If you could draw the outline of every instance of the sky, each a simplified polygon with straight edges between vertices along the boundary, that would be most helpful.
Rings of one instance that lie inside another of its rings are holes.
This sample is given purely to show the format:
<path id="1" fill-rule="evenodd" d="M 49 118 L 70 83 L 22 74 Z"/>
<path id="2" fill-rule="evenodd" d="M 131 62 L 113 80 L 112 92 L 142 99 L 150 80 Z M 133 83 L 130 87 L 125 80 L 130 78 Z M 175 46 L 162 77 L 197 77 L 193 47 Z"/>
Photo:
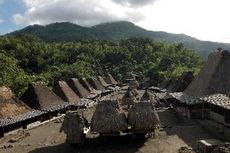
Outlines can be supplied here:
<path id="1" fill-rule="evenodd" d="M 230 27 L 229 12 L 230 0 L 0 0 L 0 35 L 20 29 L 29 25 L 37 24 L 46 25 L 55 22 L 66 22 L 66 21 L 78 24 L 84 26 L 92 26 L 101 23 L 125 20 L 130 21 L 148 30 L 157 31 L 163 31 L 171 33 L 185 34 L 201 40 L 205 40 L 230 43 Z"/>

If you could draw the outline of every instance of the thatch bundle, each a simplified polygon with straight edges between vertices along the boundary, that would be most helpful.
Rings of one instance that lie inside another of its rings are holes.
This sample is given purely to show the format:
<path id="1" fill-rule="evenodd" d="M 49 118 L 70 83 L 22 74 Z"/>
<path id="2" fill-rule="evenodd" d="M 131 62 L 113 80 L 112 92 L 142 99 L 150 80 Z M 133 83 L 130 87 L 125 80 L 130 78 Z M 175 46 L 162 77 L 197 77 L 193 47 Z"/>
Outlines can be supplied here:
<path id="1" fill-rule="evenodd" d="M 3 86 L 1 87 L 0 88 L 0 99 L 11 99 L 13 97 L 13 93 L 12 93 L 11 89 L 4 86 Z"/>
<path id="2" fill-rule="evenodd" d="M 25 92 L 21 97 L 20 99 L 24 102 L 29 106 L 34 109 L 48 109 L 53 107 L 56 106 L 65 104 L 65 102 L 53 92 L 45 85 L 42 83 L 37 82 L 39 83 L 34 83 L 30 84 L 28 88 Z"/>
<path id="3" fill-rule="evenodd" d="M 117 85 L 118 83 L 117 82 L 109 72 L 106 76 L 105 80 L 108 84 Z"/>
<path id="4" fill-rule="evenodd" d="M 93 131 L 101 133 L 113 133 L 125 130 L 128 127 L 126 117 L 124 113 L 118 108 L 118 102 L 116 101 L 101 101 L 96 107 L 96 109 L 91 121 L 92 132 Z"/>
<path id="5" fill-rule="evenodd" d="M 76 95 L 76 94 L 68 85 L 65 81 L 59 81 L 57 82 L 56 82 L 53 88 L 53 92 L 65 101 L 71 103 L 78 103 L 76 102 L 80 101 L 80 99 L 78 95 Z"/>
<path id="6" fill-rule="evenodd" d="M 167 91 L 174 92 L 181 92 L 185 90 L 192 81 L 194 78 L 194 76 L 192 72 L 190 71 L 186 72 L 184 72 L 174 83 L 170 84 L 170 85 L 167 89 L 169 90 Z"/>
<path id="7" fill-rule="evenodd" d="M 188 95 L 195 96 L 199 96 L 213 94 L 219 93 L 226 94 L 230 91 L 230 52 L 228 51 L 220 51 L 222 52 L 217 52 L 209 54 L 208 60 L 200 72 L 197 76 L 190 84 L 186 89 L 185 92 Z"/>
<path id="8" fill-rule="evenodd" d="M 6 87 L 0 87 L 0 119 L 12 118 L 12 117 L 29 112 L 32 109 L 30 108 L 18 99 L 17 98 L 13 96 L 11 89 L 10 89 Z"/>
<path id="9" fill-rule="evenodd" d="M 82 85 L 78 79 L 74 78 L 71 79 L 67 81 L 69 82 L 67 82 L 68 84 L 72 89 L 75 93 L 81 97 L 86 97 L 90 94 L 88 90 Z"/>
<path id="10" fill-rule="evenodd" d="M 102 76 L 99 76 L 97 77 L 101 84 L 105 87 L 107 87 L 111 85 L 107 83 Z"/>
<path id="11" fill-rule="evenodd" d="M 134 103 L 130 109 L 128 113 L 128 124 L 130 124 L 133 128 L 135 131 L 139 131 L 154 130 L 159 124 L 159 119 L 158 115 L 155 110 L 152 103 L 148 102 L 142 102 L 138 103 Z"/>
<path id="12" fill-rule="evenodd" d="M 74 142 L 81 142 L 84 138 L 83 128 L 84 126 L 84 121 L 82 116 L 79 112 L 75 111 L 69 111 L 71 112 L 67 112 L 63 122 L 62 126 L 60 130 L 60 132 L 65 131 L 63 132 L 67 134 L 67 141 Z"/>

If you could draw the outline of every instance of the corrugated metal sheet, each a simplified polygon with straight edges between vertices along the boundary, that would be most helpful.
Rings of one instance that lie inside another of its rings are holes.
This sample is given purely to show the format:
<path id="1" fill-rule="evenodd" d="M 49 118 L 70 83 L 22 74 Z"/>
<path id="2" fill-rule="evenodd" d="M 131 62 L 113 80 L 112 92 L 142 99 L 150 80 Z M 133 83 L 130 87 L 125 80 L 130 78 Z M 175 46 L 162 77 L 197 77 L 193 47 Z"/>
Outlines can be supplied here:
<path id="1" fill-rule="evenodd" d="M 3 127 L 8 125 L 12 125 L 12 124 L 27 120 L 41 115 L 46 113 L 47 112 L 37 110 L 34 110 L 30 111 L 26 113 L 10 118 L 2 119 L 0 119 L 0 127 Z"/>
<path id="2" fill-rule="evenodd" d="M 227 95 L 223 94 L 211 94 L 213 95 L 209 95 L 200 97 L 200 99 L 201 99 L 206 102 L 209 103 L 214 104 L 212 105 L 216 105 L 225 109 L 230 109 L 230 99 Z"/>

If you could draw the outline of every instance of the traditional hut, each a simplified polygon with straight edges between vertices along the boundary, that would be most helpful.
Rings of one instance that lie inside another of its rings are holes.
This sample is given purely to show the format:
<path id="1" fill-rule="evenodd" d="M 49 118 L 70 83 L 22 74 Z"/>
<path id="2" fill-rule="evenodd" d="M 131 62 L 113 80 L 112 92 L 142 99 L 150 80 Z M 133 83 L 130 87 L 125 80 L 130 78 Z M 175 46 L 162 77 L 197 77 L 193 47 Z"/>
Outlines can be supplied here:
<path id="1" fill-rule="evenodd" d="M 190 71 L 186 72 L 184 72 L 176 81 L 169 85 L 169 87 L 167 89 L 168 91 L 173 92 L 181 92 L 185 90 L 192 81 L 194 78 L 193 73 Z"/>
<path id="2" fill-rule="evenodd" d="M 150 101 L 150 94 L 148 90 L 145 90 L 145 91 L 140 100 L 141 101 Z"/>
<path id="3" fill-rule="evenodd" d="M 33 110 L 17 98 L 18 97 L 13 96 L 12 92 L 9 88 L 5 87 L 0 87 L 0 136 L 4 136 L 4 133 L 13 130 L 20 128 L 26 128 L 28 124 L 32 123 L 33 122 L 41 120 L 41 118 L 44 113 L 45 112 Z"/>
<path id="4" fill-rule="evenodd" d="M 62 126 L 60 130 L 61 133 L 63 130 L 65 134 L 66 132 L 66 141 L 70 143 L 81 143 L 83 142 L 85 138 L 84 131 L 84 120 L 81 114 L 82 113 L 80 113 L 76 111 L 71 111 L 67 112 L 63 122 Z"/>
<path id="5" fill-rule="evenodd" d="M 111 84 L 108 84 L 104 79 L 102 76 L 99 76 L 97 77 L 101 84 L 105 87 L 111 86 Z"/>
<path id="6" fill-rule="evenodd" d="M 61 98 L 63 99 L 61 100 L 68 102 L 72 104 L 74 104 L 80 101 L 80 99 L 78 95 L 71 89 L 65 81 L 60 81 L 56 82 L 52 90 L 53 90 L 54 93 Z"/>
<path id="7" fill-rule="evenodd" d="M 201 100 L 208 104 L 210 112 L 210 119 L 215 120 L 217 122 L 230 126 L 230 99 L 227 95 L 223 94 L 211 94 L 213 95 L 208 95 L 200 97 Z"/>
<path id="8" fill-rule="evenodd" d="M 104 87 L 98 79 L 92 78 L 88 80 L 90 81 L 89 82 L 93 87 L 94 88 L 97 90 L 101 90 L 101 91 L 105 89 Z"/>
<path id="9" fill-rule="evenodd" d="M 119 84 L 117 82 L 110 73 L 107 73 L 105 77 L 105 81 L 109 84 L 115 85 Z"/>
<path id="10" fill-rule="evenodd" d="M 0 118 L 3 119 L 7 118 L 11 118 L 20 114 L 26 113 L 32 109 L 30 108 L 18 99 L 17 98 L 13 96 L 12 91 L 8 88 L 4 86 L 2 87 L 0 87 Z"/>
<path id="11" fill-rule="evenodd" d="M 139 93 L 135 90 L 131 90 L 129 87 L 128 89 L 124 95 L 121 99 L 121 105 L 128 105 L 128 107 L 133 104 L 133 103 L 137 101 L 136 97 L 138 94 Z"/>
<path id="12" fill-rule="evenodd" d="M 127 129 L 128 127 L 125 114 L 118 108 L 118 102 L 116 101 L 101 101 L 96 107 L 96 109 L 92 118 L 91 124 L 92 130 L 93 131 L 98 132 L 102 134 L 107 134 L 118 133 Z"/>
<path id="13" fill-rule="evenodd" d="M 85 97 L 85 98 L 90 94 L 88 90 L 82 85 L 78 79 L 74 78 L 71 79 L 67 81 L 67 82 L 69 86 L 70 86 L 75 93 L 81 97 Z"/>
<path id="14" fill-rule="evenodd" d="M 159 86 L 160 89 L 167 89 L 170 85 L 172 82 L 172 80 L 165 79 L 167 80 L 162 81 Z"/>
<path id="15" fill-rule="evenodd" d="M 216 52 L 210 54 L 207 61 L 204 66 L 200 72 L 197 76 L 186 89 L 184 92 L 189 95 L 195 96 L 199 96 L 213 94 L 219 93 L 226 94 L 230 91 L 230 52 L 225 50 L 224 51 Z"/>
<path id="16" fill-rule="evenodd" d="M 134 103 L 131 107 L 128 113 L 128 125 L 129 123 L 132 127 L 134 131 L 154 131 L 154 130 L 160 123 L 158 115 L 155 110 L 152 103 L 148 102 L 140 102 L 138 103 Z"/>
<path id="17" fill-rule="evenodd" d="M 81 77 L 80 82 L 90 93 L 95 93 L 96 91 L 90 84 L 87 80 L 86 78 L 82 78 Z"/>
<path id="18" fill-rule="evenodd" d="M 37 82 L 39 83 L 34 83 L 30 84 L 28 88 L 25 92 L 21 97 L 20 99 L 29 106 L 34 109 L 47 111 L 50 112 L 58 113 L 60 111 L 65 109 L 67 105 L 67 103 L 65 102 L 53 92 L 45 85 L 42 83 Z"/>

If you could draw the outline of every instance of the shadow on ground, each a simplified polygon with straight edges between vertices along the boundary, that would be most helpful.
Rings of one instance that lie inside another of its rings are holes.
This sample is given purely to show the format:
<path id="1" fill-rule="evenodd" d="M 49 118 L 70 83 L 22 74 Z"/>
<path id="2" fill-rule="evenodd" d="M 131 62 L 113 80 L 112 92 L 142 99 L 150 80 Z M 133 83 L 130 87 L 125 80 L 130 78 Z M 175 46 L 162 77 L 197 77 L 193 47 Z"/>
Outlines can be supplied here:
<path id="1" fill-rule="evenodd" d="M 182 140 L 189 146 L 195 149 L 197 146 L 197 140 L 215 138 L 214 136 L 213 136 L 202 128 L 203 127 L 198 126 L 193 120 L 187 120 L 183 118 L 176 113 L 172 111 L 161 111 L 163 112 L 158 112 L 160 120 L 161 120 L 162 128 L 163 126 L 164 130 L 167 134 L 168 135 L 176 135 Z"/>
<path id="2" fill-rule="evenodd" d="M 132 153 L 139 152 L 139 149 L 144 145 L 145 141 L 144 139 L 133 139 L 130 137 L 112 137 L 114 138 L 110 138 L 102 140 L 96 140 L 98 139 L 87 141 L 83 144 L 79 145 L 71 145 L 67 143 L 61 144 L 56 146 L 52 146 L 41 148 L 36 149 L 29 152 L 30 153 L 75 153 L 73 152 L 80 153 Z"/>

